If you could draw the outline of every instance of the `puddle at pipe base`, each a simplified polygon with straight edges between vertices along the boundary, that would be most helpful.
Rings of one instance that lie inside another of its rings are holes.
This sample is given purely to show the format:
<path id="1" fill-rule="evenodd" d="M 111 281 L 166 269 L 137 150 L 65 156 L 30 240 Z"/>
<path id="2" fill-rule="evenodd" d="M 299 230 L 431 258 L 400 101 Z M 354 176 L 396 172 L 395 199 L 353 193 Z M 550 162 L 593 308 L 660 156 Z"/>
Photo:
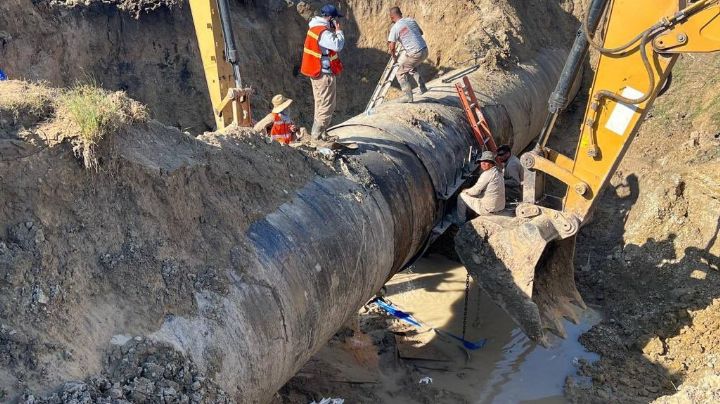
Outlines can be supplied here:
<path id="1" fill-rule="evenodd" d="M 370 310 L 360 310 L 359 323 L 346 325 L 279 393 L 275 402 L 290 402 L 292 394 L 297 399 L 324 395 L 344 398 L 349 402 L 376 402 L 411 403 L 422 402 L 497 403 L 566 403 L 563 390 L 567 376 L 573 376 L 574 383 L 583 383 L 576 373 L 579 361 L 591 362 L 598 359 L 597 355 L 587 352 L 578 341 L 579 336 L 601 320 L 600 315 L 591 309 L 582 312 L 580 324 L 567 323 L 568 339 L 553 338 L 551 347 L 545 348 L 529 340 L 502 309 L 495 305 L 471 279 L 467 304 L 466 340 L 473 341 L 487 339 L 485 346 L 478 350 L 467 351 L 450 338 L 440 336 L 426 327 L 419 330 L 373 306 Z M 440 256 L 432 255 L 418 261 L 413 267 L 394 276 L 386 285 L 386 299 L 425 324 L 458 335 L 462 335 L 465 303 L 466 270 L 461 264 Z"/>

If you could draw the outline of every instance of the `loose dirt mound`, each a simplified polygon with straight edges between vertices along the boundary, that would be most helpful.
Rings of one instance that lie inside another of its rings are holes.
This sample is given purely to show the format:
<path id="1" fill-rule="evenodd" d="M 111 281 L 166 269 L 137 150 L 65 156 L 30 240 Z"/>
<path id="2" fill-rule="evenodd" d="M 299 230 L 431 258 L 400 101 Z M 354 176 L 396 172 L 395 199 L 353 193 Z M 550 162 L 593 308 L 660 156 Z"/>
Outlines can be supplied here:
<path id="1" fill-rule="evenodd" d="M 46 387 L 94 373 L 100 376 L 62 389 L 68 400 L 118 396 L 135 400 L 134 394 L 193 399 L 198 390 L 206 400 L 225 399 L 207 375 L 193 374 L 194 365 L 166 348 L 130 339 L 118 348 L 109 343 L 120 330 L 135 335 L 157 328 L 167 313 L 184 314 L 198 309 L 192 293 L 203 290 L 225 293 L 225 268 L 233 268 L 246 225 L 277 207 L 315 175 L 331 175 L 333 171 L 304 154 L 245 134 L 206 135 L 197 140 L 153 121 L 124 127 L 98 144 L 98 172 L 87 170 L 72 149 L 78 133 L 58 128 L 52 101 L 58 93 L 27 83 L 10 82 L 0 92 L 0 387 L 0 399 L 30 390 L 45 395 Z M 593 379 L 591 386 L 571 378 L 565 390 L 575 402 L 645 402 L 676 391 L 675 385 L 686 382 L 672 400 L 712 398 L 717 384 L 718 289 L 719 134 L 717 75 L 711 73 L 717 57 L 685 58 L 676 69 L 673 87 L 661 98 L 613 181 L 613 188 L 603 195 L 593 223 L 582 231 L 577 252 L 578 284 L 587 302 L 603 309 L 607 319 L 583 337 L 584 344 L 603 356 L 597 363 L 581 365 L 580 373 Z M 13 77 L 41 78 L 61 87 L 91 76 L 111 90 L 124 90 L 144 102 L 161 121 L 198 133 L 213 126 L 188 6 L 154 8 L 159 4 L 175 4 L 174 0 L 93 0 L 81 2 L 70 0 L 5 0 L 0 2 L 0 67 Z M 432 54 L 423 72 L 430 76 L 450 68 L 477 63 L 502 68 L 546 45 L 569 44 L 584 1 L 401 1 L 397 3 L 424 27 Z M 295 99 L 301 121 L 310 121 L 310 86 L 298 70 L 307 19 L 321 2 L 314 1 L 287 8 L 287 2 L 231 2 L 247 81 L 257 86 L 256 109 L 264 112 L 273 93 L 283 92 Z M 338 121 L 361 110 L 388 57 L 384 50 L 388 25 L 386 10 L 397 2 L 348 1 L 339 3 L 347 16 L 348 48 L 342 53 L 347 69 L 340 81 Z M 143 370 L 117 371 L 118 358 L 129 359 Z M 576 133 L 583 115 L 579 112 L 572 123 L 568 133 Z M 92 324 L 105 324 L 102 335 L 87 332 Z M 160 375 L 157 358 L 173 358 Z"/>
<path id="2" fill-rule="evenodd" d="M 720 375 L 714 374 L 705 377 L 691 385 L 683 385 L 676 394 L 658 399 L 653 403 L 660 404 L 682 404 L 705 403 L 713 403 L 720 402 Z"/>
<path id="3" fill-rule="evenodd" d="M 121 401 L 138 403 L 145 402 L 214 403 L 222 404 L 232 402 L 222 390 L 203 374 L 193 362 L 170 346 L 147 341 L 139 337 L 131 338 L 116 338 L 116 344 L 103 359 L 106 364 L 103 374 L 91 377 L 86 381 L 65 382 L 59 391 L 44 397 L 36 397 L 29 393 L 23 397 L 24 403 L 45 404 L 83 402 L 107 403 Z"/>
<path id="4" fill-rule="evenodd" d="M 52 6 L 72 8 L 77 7 L 89 6 L 95 4 L 113 5 L 122 11 L 128 12 L 136 18 L 137 18 L 143 13 L 149 13 L 161 7 L 172 7 L 176 5 L 181 1 L 178 0 L 49 0 L 49 4 Z"/>
<path id="5" fill-rule="evenodd" d="M 115 334 L 141 335 L 157 329 L 166 315 L 197 312 L 195 293 L 206 289 L 222 295 L 227 290 L 227 269 L 240 264 L 246 226 L 284 203 L 293 192 L 318 175 L 332 175 L 334 171 L 302 152 L 267 141 L 251 133 L 208 134 L 196 139 L 153 121 L 124 127 L 112 136 L 105 136 L 97 145 L 98 170 L 87 170 L 73 151 L 72 141 L 80 134 L 65 132 L 58 142 L 47 141 L 45 129 L 65 120 L 51 105 L 32 119 L 10 118 L 20 113 L 16 104 L 0 106 L 2 135 L 0 139 L 0 323 L 0 385 L 10 397 L 27 389 L 41 394 L 67 380 L 83 379 L 88 374 L 101 374 L 111 382 L 126 386 L 133 377 L 116 372 L 118 363 L 127 356 L 105 355 Z M 0 89 L 4 101 L 13 90 L 28 90 L 42 100 L 58 92 L 23 83 L 2 83 Z M 190 396 L 192 391 L 157 382 L 155 388 L 171 389 Z M 149 346 L 150 350 L 173 356 L 166 348 Z M 177 373 L 172 373 L 162 377 L 179 384 Z M 212 377 L 212 366 L 205 373 L 192 376 Z M 141 357 L 138 361 L 167 365 Z M 86 391 L 96 388 L 90 380 Z M 132 391 L 122 396 L 131 399 Z"/>

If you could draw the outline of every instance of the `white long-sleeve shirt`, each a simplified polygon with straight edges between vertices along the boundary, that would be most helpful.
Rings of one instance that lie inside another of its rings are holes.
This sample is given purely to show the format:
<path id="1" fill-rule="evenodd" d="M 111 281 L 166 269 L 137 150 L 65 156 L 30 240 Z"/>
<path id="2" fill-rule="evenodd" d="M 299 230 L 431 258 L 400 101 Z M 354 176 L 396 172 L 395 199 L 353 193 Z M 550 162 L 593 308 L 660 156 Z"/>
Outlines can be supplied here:
<path id="1" fill-rule="evenodd" d="M 481 205 L 489 212 L 496 212 L 504 209 L 505 205 L 505 191 L 503 175 L 498 167 L 495 166 L 481 174 L 476 184 L 463 192 L 472 197 L 480 199 Z"/>
<path id="2" fill-rule="evenodd" d="M 345 42 L 345 38 L 343 33 L 341 30 L 331 31 L 329 26 L 329 22 L 320 16 L 315 16 L 309 23 L 309 27 L 311 28 L 319 26 L 323 26 L 328 27 L 328 30 L 322 32 L 318 42 L 321 48 L 322 57 L 321 60 L 323 73 L 331 73 L 330 66 L 330 61 L 327 55 L 329 50 L 339 52 L 344 48 Z"/>

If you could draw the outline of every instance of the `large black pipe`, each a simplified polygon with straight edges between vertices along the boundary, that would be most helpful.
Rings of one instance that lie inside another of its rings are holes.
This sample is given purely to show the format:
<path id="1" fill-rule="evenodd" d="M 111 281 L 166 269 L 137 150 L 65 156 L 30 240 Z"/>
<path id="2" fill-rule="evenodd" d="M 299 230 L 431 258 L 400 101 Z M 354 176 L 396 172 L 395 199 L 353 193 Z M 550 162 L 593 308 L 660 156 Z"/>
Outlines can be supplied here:
<path id="1" fill-rule="evenodd" d="M 347 175 L 315 179 L 297 192 L 292 200 L 250 227 L 246 242 L 230 252 L 233 266 L 227 270 L 231 283 L 225 296 L 206 291 L 197 294 L 198 312 L 195 316 L 171 316 L 151 338 L 170 343 L 194 359 L 202 369 L 213 368 L 216 381 L 239 402 L 265 402 L 383 285 L 390 276 L 410 262 L 423 248 L 442 215 L 445 198 L 459 186 L 470 148 L 477 147 L 452 86 L 437 81 L 429 84 L 432 90 L 414 104 L 384 104 L 371 115 L 358 116 L 333 129 L 332 134 L 361 144 L 357 154 L 345 160 Z M 566 53 L 557 49 L 539 53 L 535 61 L 509 72 L 475 73 L 471 77 L 486 116 L 499 143 L 513 141 L 516 152 L 528 145 L 542 127 L 545 103 L 561 71 Z"/>

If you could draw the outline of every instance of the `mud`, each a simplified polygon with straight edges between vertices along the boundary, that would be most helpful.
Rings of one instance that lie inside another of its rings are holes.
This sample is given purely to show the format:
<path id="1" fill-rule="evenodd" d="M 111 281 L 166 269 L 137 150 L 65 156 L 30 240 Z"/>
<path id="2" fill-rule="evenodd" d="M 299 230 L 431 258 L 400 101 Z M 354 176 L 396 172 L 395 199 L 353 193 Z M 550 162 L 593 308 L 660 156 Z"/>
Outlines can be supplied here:
<path id="1" fill-rule="evenodd" d="M 479 354 L 489 356 L 476 370 L 448 371 L 447 362 L 432 362 L 433 370 L 410 365 L 402 359 L 384 362 L 382 358 L 395 357 L 397 342 L 386 334 L 407 329 L 396 325 L 394 320 L 361 312 L 361 330 L 372 337 L 383 366 L 374 375 L 393 382 L 351 384 L 314 373 L 312 366 L 334 370 L 337 362 L 331 342 L 323 356 L 314 358 L 308 370 L 290 381 L 277 398 L 281 402 L 332 395 L 369 402 L 389 393 L 394 401 L 432 402 L 441 393 L 443 402 L 477 402 L 477 397 L 504 402 L 535 399 L 556 402 L 599 403 L 616 402 L 645 403 L 702 403 L 718 401 L 718 335 L 720 331 L 719 259 L 720 197 L 719 178 L 720 122 L 711 107 L 720 88 L 717 79 L 704 79 L 707 67 L 718 65 L 717 56 L 694 56 L 682 58 L 676 67 L 674 85 L 657 102 L 608 189 L 602 197 L 592 222 L 580 231 L 576 256 L 576 282 L 586 303 L 601 316 L 595 326 L 577 329 L 568 324 L 571 337 L 560 345 L 551 345 L 551 352 L 557 352 L 559 360 L 550 359 L 540 350 L 539 374 L 528 372 L 538 351 L 498 360 L 506 352 L 491 339 Z M 433 325 L 444 325 L 461 333 L 461 295 L 464 288 L 464 276 L 452 275 L 453 271 L 439 271 L 434 281 L 420 279 L 421 288 L 401 288 L 407 295 L 406 300 L 396 295 L 391 299 Z M 585 96 L 581 96 L 562 118 L 551 146 L 569 155 L 573 154 Z M 471 310 L 473 337 L 485 337 L 512 331 L 512 325 L 498 308 L 488 306 L 486 323 L 476 322 Z M 449 309 L 432 297 L 447 287 L 456 291 L 456 308 Z M 498 341 L 510 341 L 507 351 L 527 349 L 522 335 L 513 334 Z M 434 371 L 432 390 L 415 381 Z M 402 286 L 401 277 L 423 277 L 416 274 L 396 276 L 388 290 Z M 455 368 L 465 362 L 461 355 L 448 362 Z M 548 371 L 558 364 L 563 372 Z M 529 393 L 546 392 L 543 397 Z"/>
<path id="2" fill-rule="evenodd" d="M 479 403 L 512 402 L 564 403 L 563 393 L 566 377 L 575 374 L 579 365 L 595 361 L 599 357 L 586 351 L 578 341 L 578 336 L 600 320 L 599 314 L 591 310 L 585 313 L 579 325 L 568 324 L 569 339 L 564 340 L 554 339 L 552 349 L 546 349 L 530 341 L 504 312 L 471 280 L 467 310 L 466 338 L 471 341 L 487 340 L 483 348 L 471 351 L 464 349 L 451 338 L 440 336 L 427 328 L 416 329 L 370 305 L 368 310 L 360 312 L 358 329 L 346 328 L 319 354 L 314 357 L 279 393 L 275 402 L 297 402 L 318 400 L 322 397 L 339 397 L 358 402 L 418 402 Z M 432 255 L 421 260 L 410 269 L 394 276 L 387 284 L 386 299 L 425 323 L 459 336 L 463 329 L 466 270 L 458 263 L 439 256 Z M 418 380 L 430 376 L 433 384 L 421 385 Z M 366 338 L 373 344 L 360 345 L 355 342 Z"/>
<path id="3" fill-rule="evenodd" d="M 693 386 L 716 373 L 717 331 L 720 318 L 717 309 L 718 300 L 720 243 L 717 236 L 720 225 L 720 177 L 718 169 L 719 131 L 717 114 L 708 110 L 707 97 L 720 91 L 717 80 L 704 78 L 706 66 L 717 64 L 717 56 L 693 56 L 682 58 L 673 72 L 676 79 L 668 92 L 660 97 L 612 181 L 612 186 L 603 194 L 594 218 L 580 233 L 575 263 L 578 287 L 587 303 L 600 307 L 607 319 L 581 337 L 583 344 L 601 355 L 601 361 L 583 366 L 579 374 L 593 379 L 592 387 L 581 387 L 569 380 L 567 392 L 574 402 L 597 402 L 618 401 L 644 403 L 680 390 L 697 391 Z M 574 126 L 573 118 L 565 121 L 563 125 Z M 573 139 L 571 134 L 559 143 Z"/>

